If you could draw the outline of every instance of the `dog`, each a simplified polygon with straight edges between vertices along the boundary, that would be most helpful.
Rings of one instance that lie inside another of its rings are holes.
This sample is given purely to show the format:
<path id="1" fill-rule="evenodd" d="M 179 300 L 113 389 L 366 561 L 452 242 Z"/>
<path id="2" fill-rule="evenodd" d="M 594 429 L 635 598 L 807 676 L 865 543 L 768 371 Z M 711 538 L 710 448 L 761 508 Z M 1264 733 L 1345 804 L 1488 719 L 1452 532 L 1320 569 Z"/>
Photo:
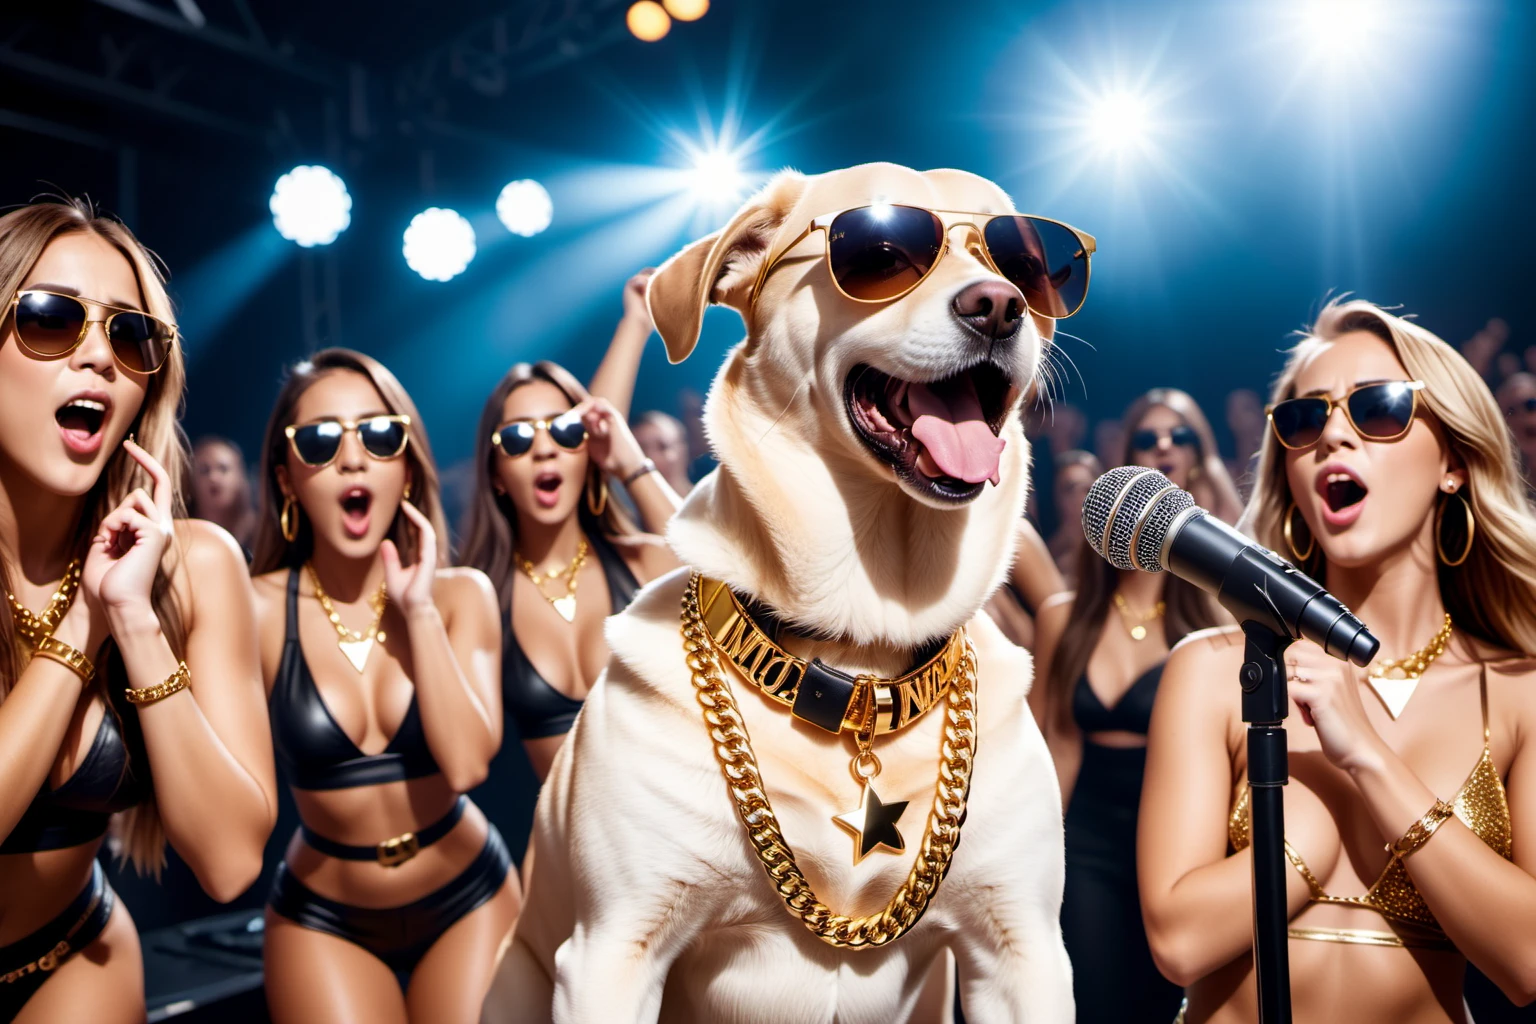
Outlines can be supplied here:
<path id="1" fill-rule="evenodd" d="M 695 488 L 669 527 L 668 540 L 686 565 L 767 607 L 787 627 L 786 650 L 851 672 L 894 677 L 911 667 L 915 650 L 964 627 L 975 654 L 976 752 L 962 834 L 942 883 L 911 930 L 879 948 L 841 949 L 811 933 L 774 888 L 729 794 L 697 696 L 679 627 L 689 568 L 655 581 L 606 626 L 612 657 L 557 758 L 538 805 L 524 907 L 486 1004 L 485 1021 L 885 1022 L 950 1020 L 956 983 L 968 1021 L 1071 1021 L 1071 976 L 1058 922 L 1063 882 L 1063 820 L 1054 767 L 1026 702 L 1032 670 L 1029 654 L 1009 644 L 980 608 L 1004 578 L 1026 494 L 1029 458 L 1017 410 L 1053 334 L 1053 322 L 1024 309 L 1022 295 L 985 260 L 973 222 L 944 223 L 949 247 L 921 284 L 892 302 L 855 302 L 833 280 L 819 230 L 798 242 L 769 268 L 765 262 L 822 215 L 875 203 L 1000 214 L 1015 212 L 1001 188 L 971 173 L 870 164 L 813 176 L 782 172 L 717 232 L 683 249 L 653 275 L 647 301 L 673 363 L 695 347 L 706 305 L 730 305 L 743 315 L 749 334 L 728 356 L 706 400 L 706 427 L 720 467 Z M 947 710 L 939 705 L 899 730 L 872 739 L 881 770 L 871 784 L 886 806 L 905 800 L 905 851 L 850 858 L 850 834 L 831 819 L 860 803 L 860 786 L 848 770 L 855 743 L 791 714 L 721 659 L 776 819 L 814 896 L 839 915 L 878 914 L 912 871 L 927 808 L 933 807 Z M 987 428 L 919 445 L 879 428 L 935 395 L 979 411 Z"/>

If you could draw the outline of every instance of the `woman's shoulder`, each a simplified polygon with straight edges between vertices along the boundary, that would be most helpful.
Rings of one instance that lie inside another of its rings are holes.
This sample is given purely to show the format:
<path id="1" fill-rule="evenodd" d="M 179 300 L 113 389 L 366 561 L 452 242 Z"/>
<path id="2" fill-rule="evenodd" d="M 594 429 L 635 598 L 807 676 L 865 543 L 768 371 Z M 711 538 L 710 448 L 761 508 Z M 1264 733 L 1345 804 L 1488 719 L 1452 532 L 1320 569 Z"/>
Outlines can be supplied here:
<path id="1" fill-rule="evenodd" d="M 1232 675 L 1244 659 L 1245 641 L 1241 629 L 1233 624 L 1198 630 L 1188 634 L 1178 641 L 1170 652 L 1163 672 L 1164 686 L 1169 679 L 1191 678 L 1198 680 L 1209 677 L 1219 679 L 1222 686 L 1230 686 Z"/>
<path id="2" fill-rule="evenodd" d="M 497 605 L 496 592 L 487 575 L 477 568 L 467 566 L 439 567 L 434 576 L 434 591 L 438 599 L 457 607 L 473 606 L 476 602 L 495 611 Z"/>

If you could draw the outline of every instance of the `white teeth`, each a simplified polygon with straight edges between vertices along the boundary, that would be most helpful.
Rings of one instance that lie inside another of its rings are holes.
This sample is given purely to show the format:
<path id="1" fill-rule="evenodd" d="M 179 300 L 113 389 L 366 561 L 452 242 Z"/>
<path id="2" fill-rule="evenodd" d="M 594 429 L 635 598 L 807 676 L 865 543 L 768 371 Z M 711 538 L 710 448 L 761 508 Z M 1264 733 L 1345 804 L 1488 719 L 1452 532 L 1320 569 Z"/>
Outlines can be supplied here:
<path id="1" fill-rule="evenodd" d="M 105 414 L 106 409 L 106 405 L 98 401 L 85 399 L 75 399 L 66 404 L 66 408 L 79 408 Z"/>

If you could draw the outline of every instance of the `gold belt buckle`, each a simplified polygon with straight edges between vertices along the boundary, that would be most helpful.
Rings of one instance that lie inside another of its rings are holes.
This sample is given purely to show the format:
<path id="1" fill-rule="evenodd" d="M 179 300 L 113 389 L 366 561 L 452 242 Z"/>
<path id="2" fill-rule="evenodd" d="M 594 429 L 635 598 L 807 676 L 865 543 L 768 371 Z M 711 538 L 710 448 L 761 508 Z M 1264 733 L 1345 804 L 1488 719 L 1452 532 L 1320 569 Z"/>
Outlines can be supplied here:
<path id="1" fill-rule="evenodd" d="M 420 847 L 415 833 L 408 832 L 377 844 L 377 859 L 382 866 L 389 867 L 399 866 L 418 854 Z"/>

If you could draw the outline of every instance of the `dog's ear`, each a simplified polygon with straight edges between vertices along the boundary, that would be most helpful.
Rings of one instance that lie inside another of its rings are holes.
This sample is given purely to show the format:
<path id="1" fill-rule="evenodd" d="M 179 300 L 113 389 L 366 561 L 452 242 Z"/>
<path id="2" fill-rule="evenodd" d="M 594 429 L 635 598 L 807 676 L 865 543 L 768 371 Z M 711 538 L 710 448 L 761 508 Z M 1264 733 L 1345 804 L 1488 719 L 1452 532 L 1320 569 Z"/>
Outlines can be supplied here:
<path id="1" fill-rule="evenodd" d="M 746 316 L 748 295 L 770 243 L 806 187 L 803 175 L 787 170 L 778 175 L 742 208 L 722 230 L 691 244 L 665 262 L 650 278 L 647 290 L 647 305 L 672 363 L 682 362 L 697 344 L 705 308 L 711 304 L 726 304 Z"/>

